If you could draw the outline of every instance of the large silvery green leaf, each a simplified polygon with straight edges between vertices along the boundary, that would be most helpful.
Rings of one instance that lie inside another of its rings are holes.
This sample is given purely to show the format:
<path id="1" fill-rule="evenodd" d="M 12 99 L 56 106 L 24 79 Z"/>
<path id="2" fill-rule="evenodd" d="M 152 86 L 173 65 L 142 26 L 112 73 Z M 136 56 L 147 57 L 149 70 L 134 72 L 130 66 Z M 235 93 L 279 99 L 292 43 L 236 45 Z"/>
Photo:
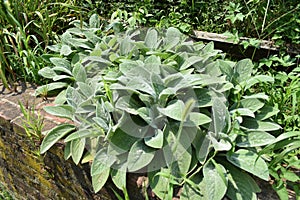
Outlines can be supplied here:
<path id="1" fill-rule="evenodd" d="M 184 70 L 197 63 L 198 62 L 199 62 L 203 61 L 203 57 L 197 56 L 190 56 L 192 57 L 188 57 L 180 67 L 180 70 Z"/>
<path id="2" fill-rule="evenodd" d="M 146 166 L 150 163 L 153 158 L 155 154 L 155 150 L 154 149 L 149 147 L 144 144 L 143 140 L 141 140 L 136 142 L 135 142 L 131 148 L 128 155 L 128 159 L 127 163 L 128 171 L 132 171 L 130 172 L 136 171 Z"/>
<path id="3" fill-rule="evenodd" d="M 163 153 L 166 161 L 168 165 L 172 170 L 173 175 L 177 176 L 175 177 L 179 177 L 183 174 L 186 174 L 188 171 L 191 163 L 192 157 L 191 145 L 190 138 L 184 135 L 179 139 L 171 130 L 166 133 L 167 134 L 166 143 L 168 144 L 163 147 Z"/>
<path id="4" fill-rule="evenodd" d="M 97 152 L 91 166 L 91 175 L 93 176 L 99 174 L 100 174 L 108 168 L 110 168 L 117 159 L 115 156 L 111 155 L 108 153 L 106 148 L 104 148 Z"/>
<path id="5" fill-rule="evenodd" d="M 105 168 L 102 172 L 98 174 L 92 175 L 92 182 L 93 188 L 95 193 L 99 192 L 105 184 L 109 176 L 110 172 L 110 168 Z"/>
<path id="6" fill-rule="evenodd" d="M 81 157 L 82 159 L 83 153 L 85 148 L 86 140 L 85 138 L 80 138 L 82 139 L 76 139 L 71 141 L 71 150 L 72 158 L 73 160 L 76 165 L 80 162 Z"/>
<path id="7" fill-rule="evenodd" d="M 52 57 L 51 59 L 50 57 L 50 61 L 56 66 L 59 67 L 63 67 L 69 69 L 70 69 L 71 66 L 69 61 L 67 59 L 63 58 Z"/>
<path id="8" fill-rule="evenodd" d="M 158 148 L 156 149 L 162 148 L 164 139 L 163 136 L 163 131 L 159 130 L 161 129 L 157 129 L 153 131 L 155 132 L 153 136 L 149 137 L 145 137 L 144 140 L 146 145 L 153 148 Z"/>
<path id="9" fill-rule="evenodd" d="M 177 100 L 173 102 L 165 108 L 159 108 L 158 110 L 164 115 L 176 120 L 181 121 L 183 116 L 183 114 L 185 107 L 184 102 L 180 100 Z"/>
<path id="10" fill-rule="evenodd" d="M 61 105 L 57 106 L 45 106 L 44 109 L 46 112 L 55 116 L 61 117 L 69 119 L 72 119 L 73 118 L 74 110 L 71 106 L 67 105 Z"/>
<path id="11" fill-rule="evenodd" d="M 228 132 L 226 131 L 230 129 L 230 116 L 227 108 L 223 102 L 219 98 L 215 98 L 213 101 L 212 112 L 212 121 L 210 125 L 209 130 L 213 132 L 213 136 L 218 139 L 218 135 L 223 131 Z M 226 128 L 227 128 L 227 130 L 223 130 Z"/>
<path id="12" fill-rule="evenodd" d="M 125 171 L 126 169 L 122 169 L 118 170 L 116 169 L 112 169 L 111 173 L 111 177 L 114 184 L 121 190 L 124 190 L 122 189 L 126 188 L 126 171 Z M 126 165 L 124 165 L 125 167 L 126 168 Z"/>
<path id="13" fill-rule="evenodd" d="M 217 62 L 219 63 L 219 67 L 222 73 L 226 75 L 226 80 L 231 81 L 232 77 L 234 73 L 233 71 L 233 67 L 234 63 L 229 61 L 225 61 L 220 59 Z"/>
<path id="14" fill-rule="evenodd" d="M 41 144 L 40 149 L 41 154 L 45 153 L 48 150 L 57 142 L 66 135 L 71 132 L 75 130 L 75 126 L 74 125 L 66 124 L 61 124 L 54 128 L 49 131 L 43 140 Z"/>
<path id="15" fill-rule="evenodd" d="M 53 82 L 55 83 L 50 83 L 39 87 L 35 90 L 35 94 L 36 96 L 40 95 L 47 96 L 51 90 L 52 91 L 58 89 L 66 88 L 68 85 L 68 83 L 62 82 Z"/>
<path id="16" fill-rule="evenodd" d="M 156 47 L 158 40 L 158 34 L 156 30 L 154 29 L 148 29 L 145 39 L 145 44 L 148 48 L 152 49 Z"/>
<path id="17" fill-rule="evenodd" d="M 228 184 L 226 196 L 233 200 L 257 200 L 256 193 L 260 192 L 260 189 L 256 183 L 253 179 L 253 178 L 243 171 L 235 167 L 228 163 L 226 163 L 225 167 L 229 172 L 227 176 L 228 178 Z"/>
<path id="18" fill-rule="evenodd" d="M 145 62 L 145 68 L 149 71 L 155 74 L 159 74 L 160 73 L 160 69 L 161 61 L 160 57 L 153 55 L 149 56 L 149 57 L 145 59 L 144 64 Z"/>
<path id="19" fill-rule="evenodd" d="M 123 56 L 127 56 L 131 51 L 133 47 L 132 41 L 128 36 L 126 37 L 121 41 L 120 46 L 120 54 Z"/>
<path id="20" fill-rule="evenodd" d="M 201 199 L 210 200 L 221 200 L 224 196 L 226 192 L 227 188 L 228 181 L 226 176 L 226 172 L 225 168 L 221 165 L 213 161 L 209 161 L 204 165 L 203 169 L 203 173 L 204 177 L 201 183 L 201 186 L 203 195 Z"/>
<path id="21" fill-rule="evenodd" d="M 72 53 L 72 50 L 70 46 L 63 44 L 60 50 L 60 55 L 68 56 L 69 55 Z"/>
<path id="22" fill-rule="evenodd" d="M 256 98 L 247 98 L 240 101 L 240 107 L 248 109 L 252 111 L 253 112 L 255 112 L 264 106 L 264 103 L 260 100 Z"/>
<path id="23" fill-rule="evenodd" d="M 266 181 L 268 181 L 269 177 L 269 174 L 268 167 L 265 161 L 255 153 L 251 151 L 245 149 L 241 149 L 233 153 L 229 152 L 227 154 L 227 160 L 236 166 L 260 178 Z"/>
<path id="24" fill-rule="evenodd" d="M 277 108 L 272 106 L 265 106 L 259 110 L 256 115 L 256 119 L 260 120 L 264 120 L 269 118 L 273 116 L 278 114 L 281 111 Z"/>
<path id="25" fill-rule="evenodd" d="M 249 59 L 244 59 L 240 61 L 234 66 L 234 77 L 238 83 L 240 83 L 244 81 L 246 81 L 250 78 L 252 73 L 253 67 L 252 61 Z"/>
<path id="26" fill-rule="evenodd" d="M 206 124 L 212 121 L 211 118 L 206 115 L 201 113 L 191 112 L 190 115 L 189 115 L 187 120 L 184 124 L 184 126 L 197 126 L 201 125 Z"/>
<path id="27" fill-rule="evenodd" d="M 116 131 L 108 135 L 109 142 L 116 148 L 121 152 L 127 152 L 138 139 L 139 138 L 134 137 L 129 134 L 128 134 L 121 129 L 119 127 Z"/>
<path id="28" fill-rule="evenodd" d="M 77 63 L 73 69 L 72 73 L 74 77 L 77 82 L 85 82 L 87 78 L 87 75 L 85 69 L 82 65 L 78 63 L 78 65 Z"/>
<path id="29" fill-rule="evenodd" d="M 275 123 L 266 121 L 262 121 L 251 118 L 245 118 L 242 124 L 240 125 L 244 128 L 248 130 L 257 131 L 272 131 L 282 129 L 280 128 L 282 127 Z"/>
<path id="30" fill-rule="evenodd" d="M 246 132 L 245 135 L 242 135 L 238 136 L 236 145 L 240 147 L 255 147 L 267 145 L 272 143 L 275 139 L 275 137 L 270 134 L 266 132 L 260 131 L 252 131 L 250 132 Z"/>
<path id="31" fill-rule="evenodd" d="M 212 143 L 208 135 L 203 131 L 199 130 L 196 135 L 192 144 L 193 144 L 194 148 L 195 147 L 197 159 L 199 160 L 199 162 L 203 164 L 205 161 L 211 149 L 211 145 Z"/>
<path id="32" fill-rule="evenodd" d="M 180 36 L 181 38 L 182 34 L 178 29 L 171 27 L 167 29 L 167 31 L 165 41 L 166 49 L 170 49 L 177 45 L 180 41 Z"/>
<path id="33" fill-rule="evenodd" d="M 48 79 L 52 79 L 57 75 L 56 73 L 52 68 L 48 67 L 43 67 L 45 68 L 40 69 L 38 72 L 39 75 L 43 76 L 43 77 Z"/>

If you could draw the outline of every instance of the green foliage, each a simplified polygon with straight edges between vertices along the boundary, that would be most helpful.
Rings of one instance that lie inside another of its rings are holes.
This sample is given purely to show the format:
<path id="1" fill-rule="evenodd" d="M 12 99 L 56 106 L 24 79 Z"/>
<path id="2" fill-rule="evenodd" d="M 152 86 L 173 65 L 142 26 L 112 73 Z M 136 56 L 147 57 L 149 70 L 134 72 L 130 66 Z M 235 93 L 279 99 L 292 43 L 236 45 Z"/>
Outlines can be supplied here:
<path id="1" fill-rule="evenodd" d="M 13 196 L 7 191 L 6 190 L 4 186 L 3 187 L 2 183 L 0 183 L 0 200 L 14 200 Z"/>
<path id="2" fill-rule="evenodd" d="M 66 142 L 65 158 L 71 157 L 75 163 L 88 159 L 92 161 L 91 172 L 94 190 L 99 191 L 110 176 L 119 189 L 126 188 L 126 172 L 147 172 L 149 177 L 149 185 L 157 196 L 162 199 L 171 199 L 173 195 L 173 187 L 183 186 L 182 198 L 207 199 L 222 199 L 225 195 L 233 199 L 245 199 L 244 195 L 255 200 L 259 188 L 248 173 L 264 180 L 269 179 L 268 162 L 260 154 L 262 147 L 274 143 L 275 138 L 270 134 L 282 128 L 270 119 L 278 112 L 267 106 L 269 98 L 264 92 L 252 93 L 258 84 L 275 83 L 271 76 L 253 74 L 254 66 L 249 59 L 233 62 L 224 60 L 224 55 L 214 48 L 213 43 L 204 44 L 191 41 L 177 29 L 170 28 L 159 33 L 156 29 L 132 30 L 125 33 L 103 36 L 94 40 L 93 44 L 87 45 L 92 41 L 90 37 L 79 45 L 81 57 L 75 60 L 71 55 L 61 54 L 61 58 L 50 57 L 55 67 L 41 70 L 40 74 L 47 78 L 65 82 L 69 85 L 61 94 L 59 104 L 53 107 L 45 107 L 46 112 L 73 120 L 75 125 L 61 125 L 51 130 L 44 139 L 40 149 L 43 154 L 61 138 Z M 55 47 L 61 47 L 69 41 L 67 39 Z M 62 48 L 53 48 L 60 53 Z M 77 48 L 69 43 L 70 49 Z M 93 29 L 86 33 L 93 33 Z"/>

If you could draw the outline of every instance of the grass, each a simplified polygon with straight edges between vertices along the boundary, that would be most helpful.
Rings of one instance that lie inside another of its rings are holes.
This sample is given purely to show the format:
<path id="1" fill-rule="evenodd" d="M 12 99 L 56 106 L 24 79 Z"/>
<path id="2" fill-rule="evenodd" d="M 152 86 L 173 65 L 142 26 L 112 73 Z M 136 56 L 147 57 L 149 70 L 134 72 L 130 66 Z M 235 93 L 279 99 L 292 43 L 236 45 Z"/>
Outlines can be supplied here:
<path id="1" fill-rule="evenodd" d="M 10 194 L 0 182 L 0 200 L 14 200 L 14 199 Z"/>

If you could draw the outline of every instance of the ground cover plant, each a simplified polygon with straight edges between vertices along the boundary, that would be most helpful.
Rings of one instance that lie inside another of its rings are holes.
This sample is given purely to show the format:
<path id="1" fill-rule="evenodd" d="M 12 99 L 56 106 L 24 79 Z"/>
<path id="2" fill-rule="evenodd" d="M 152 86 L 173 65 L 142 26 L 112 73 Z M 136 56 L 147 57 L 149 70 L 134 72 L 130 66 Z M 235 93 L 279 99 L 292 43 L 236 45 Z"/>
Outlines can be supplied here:
<path id="1" fill-rule="evenodd" d="M 250 36 L 256 38 L 242 44 L 246 46 L 258 46 L 257 39 L 271 39 L 280 45 L 290 43 L 297 46 L 299 42 L 299 3 L 295 1 L 236 1 L 232 3 L 228 1 L 170 1 L 164 2 L 144 1 L 140 3 L 133 1 L 106 2 L 102 1 L 61 1 L 38 1 L 1 1 L 0 32 L 0 78 L 7 87 L 13 89 L 14 82 L 20 78 L 39 83 L 49 82 L 39 88 L 35 93 L 46 98 L 50 95 L 58 95 L 56 99 L 57 106 L 45 108 L 50 113 L 73 120 L 75 125 L 65 124 L 52 130 L 45 139 L 41 149 L 44 154 L 57 140 L 64 139 L 66 143 L 65 158 L 72 158 L 75 163 L 93 161 L 91 174 L 96 192 L 103 186 L 107 177 L 111 176 L 118 188 L 124 190 L 125 184 L 124 173 L 136 171 L 148 173 L 150 180 L 149 185 L 159 198 L 170 198 L 178 187 L 183 187 L 182 197 L 187 199 L 194 195 L 196 199 L 211 196 L 217 199 L 225 195 L 233 199 L 242 199 L 243 186 L 251 188 L 245 194 L 255 198 L 255 193 L 259 191 L 251 176 L 257 176 L 266 180 L 267 174 L 273 183 L 273 187 L 281 199 L 288 199 L 287 188 L 294 190 L 299 199 L 299 116 L 300 112 L 299 59 L 283 55 L 272 56 L 261 61 L 253 66 L 250 60 L 232 62 L 227 60 L 224 54 L 214 49 L 212 44 L 194 43 L 177 31 L 187 33 L 193 29 L 198 29 L 222 33 L 227 31 L 238 40 L 240 36 Z M 142 29 L 138 32 L 130 31 L 120 34 L 121 30 L 149 26 L 168 29 L 164 31 Z M 221 188 L 208 188 L 203 185 L 213 185 L 213 180 L 223 183 Z M 239 160 L 250 158 L 251 166 L 246 166 Z M 260 165 L 268 168 L 268 172 L 256 169 Z M 124 138 L 130 140 L 128 144 L 121 143 Z M 209 179 L 207 174 L 214 174 L 213 179 Z M 109 26 L 104 18 L 110 18 Z M 112 159 L 106 159 L 108 155 L 112 155 Z M 154 163 L 161 158 L 162 163 Z M 91 15 L 97 12 L 102 16 Z M 247 179 L 250 185 L 245 185 Z M 132 133 L 127 130 L 133 128 Z M 99 181 L 101 175 L 104 179 Z"/>
<path id="2" fill-rule="evenodd" d="M 73 120 L 74 124 L 63 124 L 49 131 L 41 144 L 41 154 L 45 152 L 58 141 L 62 139 L 66 142 L 65 159 L 72 158 L 75 163 L 91 161 L 91 174 L 95 192 L 99 191 L 110 176 L 118 188 L 126 192 L 126 172 L 148 173 L 150 187 L 160 199 L 171 199 L 175 188 L 182 187 L 181 199 L 222 199 L 225 195 L 232 199 L 256 198 L 256 193 L 260 191 L 252 176 L 269 181 L 269 159 L 262 152 L 263 147 L 267 146 L 263 152 L 267 152 L 276 142 L 296 136 L 299 132 L 291 132 L 281 140 L 273 135 L 282 128 L 271 119 L 280 111 L 276 108 L 272 109 L 268 106 L 270 98 L 264 91 L 255 92 L 258 85 L 274 83 L 275 79 L 271 76 L 254 74 L 254 66 L 249 59 L 234 62 L 225 60 L 222 53 L 214 49 L 212 42 L 206 45 L 192 41 L 186 37 L 176 28 L 171 28 L 161 32 L 154 29 L 131 31 L 106 35 L 96 39 L 91 48 L 91 41 L 87 38 L 79 44 L 85 50 L 80 59 L 76 59 L 76 50 L 72 51 L 75 45 L 63 43 L 53 47 L 54 52 L 64 52 L 68 49 L 68 54 L 61 53 L 52 56 L 54 66 L 40 71 L 41 75 L 54 81 L 65 82 L 64 89 L 59 95 L 56 106 L 46 107 L 46 112 Z M 82 30 L 81 36 L 91 35 Z M 93 24 L 91 20 L 87 27 Z"/>

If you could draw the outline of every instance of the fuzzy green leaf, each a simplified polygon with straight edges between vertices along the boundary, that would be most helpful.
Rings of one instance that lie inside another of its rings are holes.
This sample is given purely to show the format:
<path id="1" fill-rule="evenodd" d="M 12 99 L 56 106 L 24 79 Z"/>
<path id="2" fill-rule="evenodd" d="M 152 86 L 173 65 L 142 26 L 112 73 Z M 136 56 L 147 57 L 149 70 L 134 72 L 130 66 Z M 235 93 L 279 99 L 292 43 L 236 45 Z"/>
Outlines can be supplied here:
<path id="1" fill-rule="evenodd" d="M 155 154 L 155 150 L 145 145 L 142 140 L 141 140 L 134 143 L 129 152 L 128 157 L 127 166 L 128 164 L 128 170 L 134 172 L 132 171 L 136 171 L 146 166 L 150 163 L 153 158 Z"/>
<path id="2" fill-rule="evenodd" d="M 98 174 L 92 175 L 92 185 L 95 193 L 99 192 L 105 184 L 109 176 L 110 172 L 110 168 L 105 168 L 102 172 Z"/>
<path id="3" fill-rule="evenodd" d="M 260 178 L 266 181 L 268 181 L 269 177 L 268 167 L 265 161 L 255 153 L 251 151 L 245 149 L 241 149 L 233 153 L 228 152 L 227 155 L 227 160 L 236 166 Z"/>
<path id="4" fill-rule="evenodd" d="M 228 184 L 226 196 L 233 200 L 246 200 L 244 199 L 251 200 L 257 200 L 256 193 L 261 191 L 260 190 L 260 189 L 256 183 L 251 176 L 239 169 L 233 166 L 228 163 L 225 164 L 227 165 L 224 165 L 229 172 L 228 175 Z"/>
<path id="5" fill-rule="evenodd" d="M 240 61 L 234 66 L 234 77 L 238 83 L 240 83 L 244 81 L 247 81 L 251 76 L 253 68 L 253 65 L 250 59 L 244 59 Z"/>
<path id="6" fill-rule="evenodd" d="M 46 112 L 55 116 L 56 116 L 64 118 L 71 119 L 73 118 L 74 110 L 71 106 L 67 105 L 60 105 L 56 106 L 46 106 L 43 108 Z"/>
<path id="7" fill-rule="evenodd" d="M 155 130 L 155 134 L 153 136 L 144 138 L 145 144 L 150 147 L 160 149 L 158 148 L 162 148 L 163 144 L 163 133 L 160 129 L 156 129 L 158 130 Z"/>
<path id="8" fill-rule="evenodd" d="M 275 137 L 270 134 L 266 132 L 260 131 L 253 131 L 245 133 L 245 135 L 238 136 L 236 145 L 240 147 L 255 147 L 267 145 L 272 143 L 275 139 Z"/>
<path id="9" fill-rule="evenodd" d="M 242 124 L 242 127 L 246 128 L 247 130 L 260 131 L 272 131 L 281 129 L 281 126 L 275 123 L 266 121 L 261 121 L 251 118 L 245 118 Z"/>
<path id="10" fill-rule="evenodd" d="M 59 125 L 49 131 L 43 140 L 41 144 L 40 149 L 41 154 L 45 153 L 48 150 L 57 142 L 66 135 L 71 132 L 75 130 L 75 126 L 74 125 L 66 124 L 63 124 Z"/>
<path id="11" fill-rule="evenodd" d="M 221 165 L 211 161 L 205 164 L 203 168 L 203 173 L 204 177 L 201 184 L 200 183 L 202 189 L 203 195 L 201 199 L 214 200 L 221 200 L 224 196 L 226 192 L 227 188 L 227 183 L 226 172 L 225 168 Z"/>
<path id="12" fill-rule="evenodd" d="M 82 159 L 83 153 L 85 148 L 86 140 L 85 138 L 80 138 L 82 139 L 76 139 L 71 141 L 71 150 L 72 158 L 73 160 L 76 165 L 80 162 L 81 157 Z"/>

